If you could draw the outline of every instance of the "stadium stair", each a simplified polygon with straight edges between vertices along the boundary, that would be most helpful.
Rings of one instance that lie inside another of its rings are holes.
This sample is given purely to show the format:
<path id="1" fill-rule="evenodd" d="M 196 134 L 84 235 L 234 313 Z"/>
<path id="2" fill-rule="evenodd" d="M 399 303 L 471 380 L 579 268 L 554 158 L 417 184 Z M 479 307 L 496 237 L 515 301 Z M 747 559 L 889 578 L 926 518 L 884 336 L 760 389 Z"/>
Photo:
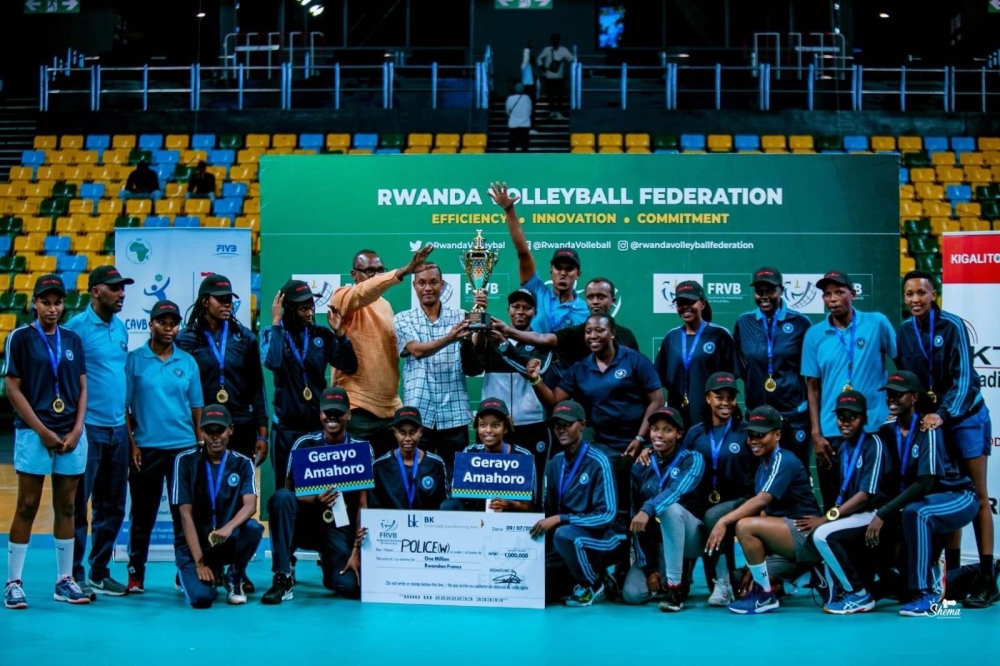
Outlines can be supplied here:
<path id="1" fill-rule="evenodd" d="M 31 148 L 37 126 L 38 104 L 36 100 L 15 98 L 0 104 L 0 182 L 6 182 L 9 176 L 10 168 L 21 164 L 21 156 L 23 151 Z"/>
<path id="2" fill-rule="evenodd" d="M 553 119 L 549 117 L 548 103 L 543 99 L 537 103 L 532 130 L 537 133 L 530 135 L 528 152 L 543 153 L 563 153 L 569 151 L 569 120 L 567 115 L 564 119 Z M 487 153 L 508 152 L 508 117 L 505 109 L 506 99 L 494 99 L 491 103 L 489 114 Z"/>

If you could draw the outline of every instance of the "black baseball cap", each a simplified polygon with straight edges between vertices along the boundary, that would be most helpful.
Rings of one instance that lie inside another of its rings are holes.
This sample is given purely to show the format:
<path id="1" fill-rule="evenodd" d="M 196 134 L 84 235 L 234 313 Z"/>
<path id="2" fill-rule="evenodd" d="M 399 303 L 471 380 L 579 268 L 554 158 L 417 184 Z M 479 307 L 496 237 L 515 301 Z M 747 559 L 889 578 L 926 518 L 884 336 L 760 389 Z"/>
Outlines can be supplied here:
<path id="1" fill-rule="evenodd" d="M 337 411 L 341 413 L 346 413 L 350 411 L 350 404 L 348 394 L 343 388 L 334 386 L 324 390 L 320 398 L 320 410 L 324 412 L 329 411 Z"/>
<path id="2" fill-rule="evenodd" d="M 284 300 L 293 303 L 301 303 L 316 298 L 316 294 L 313 293 L 309 284 L 305 281 L 292 279 L 285 283 L 281 290 L 284 296 Z"/>
<path id="3" fill-rule="evenodd" d="M 702 285 L 696 281 L 690 280 L 680 282 L 674 290 L 674 302 L 681 299 L 696 301 L 704 299 L 704 293 Z"/>
<path id="4" fill-rule="evenodd" d="M 105 265 L 97 267 L 90 272 L 88 279 L 88 290 L 96 286 L 102 284 L 112 285 L 123 284 L 129 285 L 134 283 L 134 279 L 123 277 L 117 268 L 110 265 Z"/>
<path id="5" fill-rule="evenodd" d="M 571 423 L 578 421 L 586 421 L 585 411 L 579 403 L 571 400 L 567 400 L 561 402 L 556 405 L 549 420 L 551 421 L 558 420 Z"/>
<path id="6" fill-rule="evenodd" d="M 533 293 L 529 289 L 520 288 L 510 293 L 507 298 L 507 301 L 509 305 L 519 301 L 526 301 L 533 307 L 537 307 L 537 301 Z"/>
<path id="7" fill-rule="evenodd" d="M 553 255 L 550 264 L 554 264 L 558 261 L 568 261 L 575 264 L 578 269 L 582 267 L 580 261 L 577 251 L 571 248 L 565 247 L 556 250 Z"/>
<path id="8" fill-rule="evenodd" d="M 673 424 L 676 428 L 684 430 L 684 421 L 682 416 L 675 408 L 668 406 L 664 406 L 656 411 L 648 417 L 647 421 L 651 424 L 660 420 L 666 420 Z"/>
<path id="9" fill-rule="evenodd" d="M 476 416 L 478 417 L 490 413 L 498 414 L 507 419 L 511 419 L 507 404 L 503 400 L 496 398 L 486 398 L 481 401 Z"/>
<path id="10" fill-rule="evenodd" d="M 760 284 L 765 284 L 781 287 L 784 285 L 782 273 L 777 269 L 772 267 L 761 267 L 754 272 L 751 287 Z"/>
<path id="11" fill-rule="evenodd" d="M 167 300 L 159 300 L 153 307 L 150 313 L 150 319 L 151 321 L 163 316 L 175 316 L 179 321 L 182 317 L 179 308 L 174 302 Z"/>
<path id="12" fill-rule="evenodd" d="M 422 427 L 422 417 L 418 408 L 411 406 L 402 406 L 395 411 L 393 419 L 393 426 L 398 427 L 406 423 L 412 423 L 418 427 Z"/>
<path id="13" fill-rule="evenodd" d="M 835 412 L 843 411 L 851 411 L 859 414 L 863 414 L 867 413 L 867 401 L 865 397 L 861 392 L 854 390 L 845 391 L 838 395 L 836 401 Z"/>
<path id="14" fill-rule="evenodd" d="M 43 294 L 51 292 L 55 292 L 59 295 L 64 297 L 66 293 L 65 285 L 61 277 L 55 274 L 47 274 L 39 277 L 34 284 L 33 297 L 37 297 Z"/>
<path id="15" fill-rule="evenodd" d="M 739 393 L 736 382 L 736 378 L 732 373 L 724 372 L 717 372 L 710 376 L 706 383 L 705 392 L 717 391 L 725 389 L 729 389 Z"/>
<path id="16" fill-rule="evenodd" d="M 218 404 L 214 404 L 208 406 L 203 409 L 200 423 L 202 427 L 209 425 L 218 425 L 228 427 L 232 425 L 232 418 L 226 407 Z"/>
<path id="17" fill-rule="evenodd" d="M 895 371 L 889 375 L 887 382 L 880 390 L 891 390 L 904 393 L 916 392 L 919 393 L 924 393 L 925 389 L 919 378 L 913 373 L 909 371 Z"/>
<path id="18" fill-rule="evenodd" d="M 817 281 L 816 286 L 822 290 L 829 284 L 837 284 L 845 286 L 853 290 L 853 283 L 849 277 L 848 274 L 842 271 L 834 270 L 826 273 L 821 279 Z"/>
<path id="19" fill-rule="evenodd" d="M 747 416 L 746 427 L 750 431 L 761 434 L 765 434 L 782 428 L 782 419 L 779 413 L 772 407 L 768 405 L 763 405 L 751 411 Z"/>
<path id="20" fill-rule="evenodd" d="M 211 274 L 204 278 L 199 288 L 198 296 L 200 298 L 206 295 L 215 296 L 233 296 L 239 298 L 233 291 L 231 281 L 226 277 L 220 274 Z"/>

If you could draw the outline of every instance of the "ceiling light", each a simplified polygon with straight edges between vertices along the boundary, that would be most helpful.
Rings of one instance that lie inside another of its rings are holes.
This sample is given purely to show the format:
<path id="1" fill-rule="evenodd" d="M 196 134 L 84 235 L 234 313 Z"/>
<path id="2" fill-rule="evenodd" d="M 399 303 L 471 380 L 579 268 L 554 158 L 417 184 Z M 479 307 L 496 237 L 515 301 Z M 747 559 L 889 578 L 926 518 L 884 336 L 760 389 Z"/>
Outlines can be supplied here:
<path id="1" fill-rule="evenodd" d="M 205 12 L 200 12 L 196 14 L 197 19 L 198 18 L 203 18 L 207 15 L 206 14 Z"/>
<path id="2" fill-rule="evenodd" d="M 880 12 L 879 15 L 880 18 L 887 19 L 890 17 L 888 13 L 884 12 Z"/>
<path id="3" fill-rule="evenodd" d="M 675 57 L 682 58 L 687 58 L 691 56 L 687 53 L 679 53 L 675 55 L 677 56 Z"/>
<path id="4" fill-rule="evenodd" d="M 324 9 L 323 5 L 315 5 L 309 9 L 310 14 L 315 17 L 323 13 Z"/>

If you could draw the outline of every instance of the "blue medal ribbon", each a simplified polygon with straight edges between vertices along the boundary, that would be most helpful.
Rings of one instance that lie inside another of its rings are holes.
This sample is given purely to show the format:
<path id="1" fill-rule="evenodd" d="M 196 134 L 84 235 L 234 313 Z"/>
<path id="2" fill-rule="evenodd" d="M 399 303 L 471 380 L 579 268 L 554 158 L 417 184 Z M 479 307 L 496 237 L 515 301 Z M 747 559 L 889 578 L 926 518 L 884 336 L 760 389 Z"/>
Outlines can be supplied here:
<path id="1" fill-rule="evenodd" d="M 765 465 L 767 469 L 771 468 L 774 462 L 775 457 L 778 455 L 781 450 L 780 444 L 779 446 L 777 446 Z M 762 487 L 757 487 L 756 477 L 755 479 L 755 494 L 760 494 Z M 761 476 L 758 473 L 757 476 Z"/>
<path id="2" fill-rule="evenodd" d="M 297 347 L 291 335 L 284 327 L 283 323 L 281 324 L 284 336 L 287 341 L 293 357 L 296 363 L 302 372 L 302 378 L 304 386 L 308 388 L 308 383 L 305 368 L 305 361 L 311 340 L 309 334 L 308 327 L 304 327 L 302 347 L 301 352 Z"/>
<path id="3" fill-rule="evenodd" d="M 208 341 L 210 349 L 218 364 L 219 370 L 219 380 L 221 389 L 225 389 L 225 358 L 229 324 L 227 319 L 223 324 L 221 335 L 221 344 L 217 346 L 209 330 L 203 332 Z"/>
<path id="4" fill-rule="evenodd" d="M 862 432 L 855 449 L 848 464 L 845 458 L 844 463 L 847 463 L 847 467 L 842 467 L 842 484 L 838 495 L 835 502 L 835 506 L 839 507 L 843 500 L 844 493 L 846 492 L 854 471 L 865 440 L 866 434 Z"/>
<path id="5" fill-rule="evenodd" d="M 682 456 L 682 451 L 678 449 L 675 449 L 674 459 L 665 472 L 661 474 L 657 460 L 657 455 L 652 455 L 650 459 L 653 470 L 657 476 L 659 482 L 658 487 L 661 492 L 668 481 L 673 470 L 678 464 Z"/>
<path id="6" fill-rule="evenodd" d="M 903 440 L 899 423 L 897 422 L 895 429 L 897 448 L 900 460 L 900 491 L 905 490 L 905 485 L 904 478 L 908 467 L 912 441 L 915 435 L 918 421 L 918 415 L 914 411 L 905 442 Z"/>
<path id="7" fill-rule="evenodd" d="M 684 382 L 684 395 L 688 396 L 689 373 L 690 367 L 694 356 L 697 350 L 698 344 L 703 333 L 707 326 L 707 322 L 702 320 L 692 342 L 691 351 L 689 355 L 688 351 L 687 338 L 688 338 L 687 331 L 683 326 L 680 331 L 682 344 L 682 361 L 685 373 Z"/>
<path id="8" fill-rule="evenodd" d="M 834 327 L 842 347 L 844 347 L 848 358 L 847 384 L 852 385 L 853 364 L 856 341 L 857 313 L 853 313 L 852 318 L 852 322 L 848 328 L 850 332 L 850 345 L 847 344 L 844 333 L 841 329 Z"/>
<path id="9" fill-rule="evenodd" d="M 575 461 L 567 478 L 565 474 L 566 468 L 565 454 L 561 465 L 559 485 L 558 486 L 558 501 L 560 508 L 562 505 L 562 498 L 566 490 L 576 475 L 589 449 L 589 444 L 584 443 L 578 453 Z"/>
<path id="10" fill-rule="evenodd" d="M 40 323 L 36 322 L 35 329 L 41 337 L 47 351 L 54 382 L 54 393 L 57 400 L 60 399 L 60 391 L 58 375 L 58 369 L 62 359 L 61 336 L 58 324 L 55 329 L 54 337 L 55 339 L 55 351 L 51 346 L 46 335 L 42 329 Z"/>
<path id="11" fill-rule="evenodd" d="M 778 319 L 776 311 L 772 319 L 769 327 L 766 316 L 763 325 L 767 346 L 767 372 L 769 377 L 773 376 L 774 369 L 773 365 L 774 349 L 774 341 L 776 336 Z"/>
<path id="12" fill-rule="evenodd" d="M 210 461 L 205 460 L 206 478 L 212 510 L 212 527 L 214 531 L 217 527 L 217 499 L 221 489 L 222 481 L 225 476 L 225 468 L 229 452 L 227 449 L 224 453 L 219 466 L 219 471 L 217 476 L 212 475 L 212 465 Z"/>
<path id="13" fill-rule="evenodd" d="M 708 432 L 710 441 L 712 460 L 712 484 L 714 489 L 717 485 L 717 473 L 719 457 L 723 444 L 731 429 L 732 423 L 731 418 L 727 422 L 719 442 L 717 445 L 714 434 L 714 427 L 709 427 Z"/>
<path id="14" fill-rule="evenodd" d="M 416 493 L 419 461 L 419 447 L 414 452 L 414 457 L 411 474 L 412 478 L 408 478 L 405 465 L 403 461 L 401 450 L 397 449 L 396 456 L 408 501 L 408 505 L 412 508 Z"/>
<path id="15" fill-rule="evenodd" d="M 918 322 L 916 317 L 912 317 L 912 321 L 920 351 L 928 362 L 928 389 L 933 391 L 933 364 L 935 328 L 936 317 L 934 308 L 932 307 L 929 314 L 929 339 L 928 350 L 924 347 L 921 333 Z"/>

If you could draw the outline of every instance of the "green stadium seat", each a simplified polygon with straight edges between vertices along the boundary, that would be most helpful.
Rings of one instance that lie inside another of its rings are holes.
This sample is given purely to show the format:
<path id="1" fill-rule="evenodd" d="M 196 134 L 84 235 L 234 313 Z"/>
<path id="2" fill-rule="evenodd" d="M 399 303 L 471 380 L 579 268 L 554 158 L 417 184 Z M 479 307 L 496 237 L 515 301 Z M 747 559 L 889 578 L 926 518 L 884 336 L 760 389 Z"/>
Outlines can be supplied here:
<path id="1" fill-rule="evenodd" d="M 23 218 L 17 217 L 8 217 L 0 218 L 0 233 L 5 234 L 19 234 L 23 228 Z"/>
<path id="2" fill-rule="evenodd" d="M 824 151 L 844 151 L 842 139 L 838 136 L 818 136 L 816 139 L 816 150 L 821 152 Z"/>
<path id="3" fill-rule="evenodd" d="M 260 258 L 259 254 L 254 254 L 251 258 L 251 272 L 260 272 Z"/>
<path id="4" fill-rule="evenodd" d="M 903 232 L 907 237 L 923 235 L 930 235 L 931 231 L 930 221 L 925 218 L 920 219 L 915 219 L 905 220 Z"/>
<path id="5" fill-rule="evenodd" d="M 60 217 L 68 215 L 68 200 L 61 198 L 50 198 L 42 201 L 39 210 L 39 215 L 43 217 Z"/>
<path id="6" fill-rule="evenodd" d="M 1000 202 L 993 200 L 985 200 L 980 201 L 982 218 L 992 221 L 1000 219 Z"/>
<path id="7" fill-rule="evenodd" d="M 9 292 L 0 295 L 0 311 L 18 311 L 22 312 L 26 310 L 27 304 L 27 296 L 24 292 L 17 293 Z"/>
<path id="8" fill-rule="evenodd" d="M 997 193 L 991 185 L 978 185 L 974 187 L 975 200 L 982 202 L 983 201 L 998 199 Z"/>
<path id="9" fill-rule="evenodd" d="M 922 254 L 915 257 L 917 270 L 922 270 L 937 274 L 941 272 L 942 268 L 942 262 L 940 254 Z"/>
<path id="10" fill-rule="evenodd" d="M 9 256 L 0 257 L 0 272 L 7 273 L 23 273 L 26 269 L 26 257 L 22 255 L 7 255 Z"/>
<path id="11" fill-rule="evenodd" d="M 65 299 L 65 308 L 68 310 L 79 310 L 85 308 L 89 303 L 90 299 L 90 295 L 83 292 L 73 291 L 68 293 Z"/>
<path id="12" fill-rule="evenodd" d="M 77 185 L 72 183 L 57 182 L 53 187 L 51 195 L 54 198 L 61 198 L 72 199 L 77 197 Z"/>
<path id="13" fill-rule="evenodd" d="M 903 166 L 910 168 L 916 168 L 927 167 L 931 165 L 929 158 L 925 152 L 919 151 L 921 152 L 908 152 L 903 154 Z"/>
<path id="14" fill-rule="evenodd" d="M 383 134 L 380 139 L 380 147 L 385 148 L 397 148 L 401 149 L 405 147 L 406 143 L 405 135 L 399 134 Z"/>
<path id="15" fill-rule="evenodd" d="M 219 137 L 218 148 L 223 149 L 238 150 L 243 148 L 244 139 L 242 135 L 234 134 L 224 134 Z"/>
<path id="16" fill-rule="evenodd" d="M 653 150 L 679 150 L 680 146 L 680 141 L 678 135 L 668 134 L 661 134 L 653 136 Z"/>
<path id="17" fill-rule="evenodd" d="M 105 239 L 104 244 L 103 250 L 105 254 L 113 254 L 115 251 L 115 241 L 114 234 L 108 234 Z"/>
<path id="18" fill-rule="evenodd" d="M 128 159 L 128 165 L 135 165 L 142 161 L 149 163 L 152 163 L 152 151 L 146 150 L 133 149 L 129 152 Z"/>
<path id="19" fill-rule="evenodd" d="M 115 228 L 138 228 L 142 226 L 142 220 L 138 217 L 131 217 L 121 216 L 116 218 L 115 223 Z"/>
<path id="20" fill-rule="evenodd" d="M 193 166 L 180 164 L 177 164 L 174 169 L 172 179 L 177 182 L 187 183 L 192 175 L 197 172 L 197 166 Z"/>
<path id="21" fill-rule="evenodd" d="M 909 236 L 908 234 L 907 238 L 910 254 L 914 257 L 925 254 L 937 253 L 939 250 L 936 237 L 928 235 L 917 235 Z"/>

